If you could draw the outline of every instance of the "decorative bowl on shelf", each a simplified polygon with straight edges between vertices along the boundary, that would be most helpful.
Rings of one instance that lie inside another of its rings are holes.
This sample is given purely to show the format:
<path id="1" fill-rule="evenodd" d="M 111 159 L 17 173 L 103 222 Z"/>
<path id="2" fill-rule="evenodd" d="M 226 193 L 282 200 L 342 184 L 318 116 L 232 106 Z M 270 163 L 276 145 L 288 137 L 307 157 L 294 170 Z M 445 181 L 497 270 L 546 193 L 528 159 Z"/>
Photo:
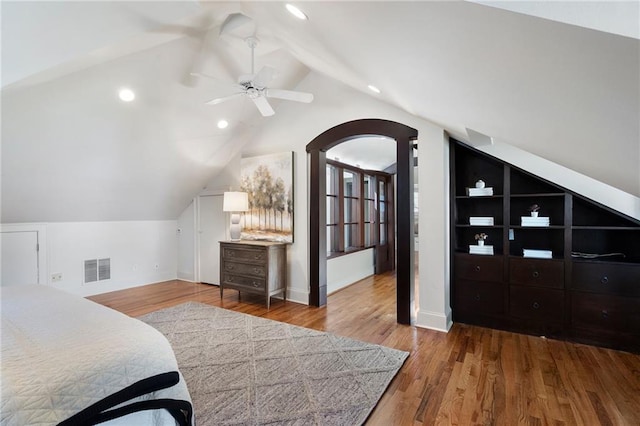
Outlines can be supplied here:
<path id="1" fill-rule="evenodd" d="M 478 188 L 485 188 L 485 182 L 483 180 L 479 180 L 475 183 L 475 187 Z"/>

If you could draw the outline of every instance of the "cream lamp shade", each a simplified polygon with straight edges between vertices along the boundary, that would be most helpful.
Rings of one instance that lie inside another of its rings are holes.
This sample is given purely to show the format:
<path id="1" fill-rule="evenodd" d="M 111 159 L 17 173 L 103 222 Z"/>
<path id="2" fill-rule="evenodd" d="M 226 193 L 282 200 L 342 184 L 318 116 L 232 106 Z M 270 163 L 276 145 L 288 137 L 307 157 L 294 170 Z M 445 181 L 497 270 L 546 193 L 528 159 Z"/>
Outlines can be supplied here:
<path id="1" fill-rule="evenodd" d="M 223 200 L 223 212 L 231 212 L 230 239 L 233 241 L 239 241 L 241 233 L 240 218 L 239 212 L 244 212 L 249 210 L 248 199 L 248 194 L 245 192 L 225 192 Z"/>

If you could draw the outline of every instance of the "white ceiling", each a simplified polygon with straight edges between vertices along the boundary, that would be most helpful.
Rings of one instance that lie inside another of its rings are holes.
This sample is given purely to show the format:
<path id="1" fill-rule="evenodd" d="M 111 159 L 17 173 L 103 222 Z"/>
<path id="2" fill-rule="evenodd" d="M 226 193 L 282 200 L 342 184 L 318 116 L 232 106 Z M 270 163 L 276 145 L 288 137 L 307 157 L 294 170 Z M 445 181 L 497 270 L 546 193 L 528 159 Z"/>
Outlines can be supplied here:
<path id="1" fill-rule="evenodd" d="M 200 71 L 230 81 L 249 70 L 249 52 L 242 38 L 254 30 L 261 41 L 257 51 L 257 67 L 270 64 L 281 72 L 272 87 L 294 88 L 310 73 L 321 74 L 350 87 L 439 125 L 463 140 L 468 128 L 514 145 L 636 195 L 640 195 L 640 123 L 640 41 L 631 37 L 570 25 L 468 2 L 300 2 L 310 21 L 296 21 L 276 2 L 2 2 L 2 174 L 3 221 L 24 218 L 24 193 L 57 203 L 77 199 L 80 192 L 88 204 L 118 206 L 118 210 L 101 216 L 87 206 L 74 220 L 175 218 L 197 192 L 248 142 L 244 135 L 269 124 L 269 120 L 259 116 L 251 104 L 241 100 L 209 107 L 202 103 L 220 94 L 220 88 L 210 81 L 190 77 L 189 72 Z M 230 13 L 241 13 L 253 19 L 252 23 L 219 36 L 220 26 Z M 116 99 L 117 88 L 128 85 L 138 93 L 135 103 L 124 105 Z M 30 220 L 72 220 L 61 206 L 56 214 L 28 216 Z M 618 7 L 607 9 L 602 1 L 600 16 L 620 16 Z M 231 121 L 230 128 L 222 132 L 213 125 L 221 117 Z M 324 108 L 322 93 L 315 93 L 314 108 Z M 367 90 L 368 83 L 378 86 L 383 92 L 377 96 Z M 85 195 L 90 187 L 102 188 L 99 195 Z M 33 168 L 47 178 L 44 188 Z M 120 173 L 120 179 L 113 177 L 114 166 Z M 277 113 L 281 104 L 273 103 Z"/>

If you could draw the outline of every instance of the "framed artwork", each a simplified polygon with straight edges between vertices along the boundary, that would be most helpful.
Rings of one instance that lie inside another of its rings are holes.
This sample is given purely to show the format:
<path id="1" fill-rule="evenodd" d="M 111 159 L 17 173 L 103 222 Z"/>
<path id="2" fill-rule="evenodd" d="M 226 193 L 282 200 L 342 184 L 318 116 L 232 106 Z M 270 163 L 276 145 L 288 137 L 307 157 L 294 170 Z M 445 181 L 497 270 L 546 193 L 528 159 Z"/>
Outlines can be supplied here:
<path id="1" fill-rule="evenodd" d="M 249 210 L 243 214 L 241 238 L 247 240 L 257 240 L 293 243 L 294 208 L 293 195 L 293 162 L 294 158 L 293 151 L 241 159 L 241 190 L 248 193 Z"/>

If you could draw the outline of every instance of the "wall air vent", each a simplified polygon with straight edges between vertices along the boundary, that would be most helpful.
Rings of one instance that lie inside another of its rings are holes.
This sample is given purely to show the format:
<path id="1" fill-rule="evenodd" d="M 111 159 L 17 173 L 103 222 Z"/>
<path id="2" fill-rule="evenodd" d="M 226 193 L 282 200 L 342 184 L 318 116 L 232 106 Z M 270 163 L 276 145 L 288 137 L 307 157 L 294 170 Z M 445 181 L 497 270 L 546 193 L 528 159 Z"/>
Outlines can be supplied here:
<path id="1" fill-rule="evenodd" d="M 104 258 L 102 259 L 93 259 L 84 261 L 84 283 L 88 283 L 110 279 L 110 258 Z"/>

